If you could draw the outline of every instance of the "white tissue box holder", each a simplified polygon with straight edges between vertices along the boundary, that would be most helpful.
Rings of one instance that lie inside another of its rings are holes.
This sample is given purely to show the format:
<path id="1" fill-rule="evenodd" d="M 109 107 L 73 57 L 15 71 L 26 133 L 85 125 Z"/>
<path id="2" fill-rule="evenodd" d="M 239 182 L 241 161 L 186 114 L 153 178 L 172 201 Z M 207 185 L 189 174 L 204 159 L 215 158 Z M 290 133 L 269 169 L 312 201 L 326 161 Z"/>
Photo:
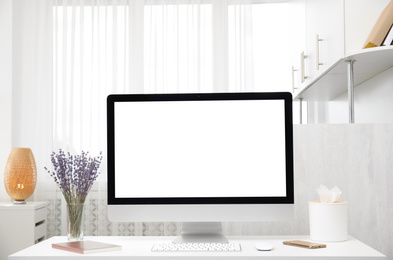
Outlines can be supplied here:
<path id="1" fill-rule="evenodd" d="M 321 203 L 318 201 L 310 201 L 309 204 L 309 212 L 310 234 L 310 239 L 315 241 L 328 242 L 335 242 L 346 241 L 348 238 L 348 227 L 347 206 L 347 202 L 343 202 L 341 201 L 333 203 Z"/>

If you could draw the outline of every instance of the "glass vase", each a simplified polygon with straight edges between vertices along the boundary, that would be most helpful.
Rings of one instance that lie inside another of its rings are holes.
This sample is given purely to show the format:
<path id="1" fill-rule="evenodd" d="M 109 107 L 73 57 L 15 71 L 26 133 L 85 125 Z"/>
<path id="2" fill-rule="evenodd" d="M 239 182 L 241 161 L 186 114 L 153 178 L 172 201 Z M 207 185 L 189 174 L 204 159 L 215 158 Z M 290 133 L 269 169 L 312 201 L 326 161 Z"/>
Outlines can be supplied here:
<path id="1" fill-rule="evenodd" d="M 83 215 L 84 203 L 67 203 L 67 237 L 69 241 L 79 241 L 83 240 L 84 233 L 83 232 L 83 219 L 84 219 Z"/>

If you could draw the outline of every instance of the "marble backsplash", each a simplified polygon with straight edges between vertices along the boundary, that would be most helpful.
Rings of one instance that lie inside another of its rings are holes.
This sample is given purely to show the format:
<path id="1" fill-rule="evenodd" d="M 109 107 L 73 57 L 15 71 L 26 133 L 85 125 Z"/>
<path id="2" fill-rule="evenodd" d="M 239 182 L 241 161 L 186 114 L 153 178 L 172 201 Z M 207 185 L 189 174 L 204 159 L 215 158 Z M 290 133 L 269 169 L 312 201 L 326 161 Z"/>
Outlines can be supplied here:
<path id="1" fill-rule="evenodd" d="M 294 130 L 295 176 L 295 189 L 297 209 L 306 223 L 308 223 L 308 215 L 303 213 L 307 210 L 307 201 L 317 199 L 315 188 L 322 183 L 330 187 L 337 185 L 342 191 L 342 200 L 348 200 L 349 234 L 383 253 L 393 259 L 393 224 L 391 220 L 393 216 L 393 124 L 341 124 L 339 125 L 295 125 Z M 308 227 L 301 225 L 302 231 L 309 232 Z"/>
<path id="2" fill-rule="evenodd" d="M 393 260 L 393 224 L 392 220 L 393 214 L 393 124 L 337 124 L 335 125 L 294 125 L 295 193 L 295 217 L 292 221 L 283 223 L 225 223 L 224 228 L 227 234 L 240 235 L 305 235 L 309 234 L 308 201 L 318 200 L 316 189 L 321 183 L 331 188 L 337 185 L 342 191 L 342 200 L 348 201 L 348 218 L 349 234 L 384 254 Z"/>

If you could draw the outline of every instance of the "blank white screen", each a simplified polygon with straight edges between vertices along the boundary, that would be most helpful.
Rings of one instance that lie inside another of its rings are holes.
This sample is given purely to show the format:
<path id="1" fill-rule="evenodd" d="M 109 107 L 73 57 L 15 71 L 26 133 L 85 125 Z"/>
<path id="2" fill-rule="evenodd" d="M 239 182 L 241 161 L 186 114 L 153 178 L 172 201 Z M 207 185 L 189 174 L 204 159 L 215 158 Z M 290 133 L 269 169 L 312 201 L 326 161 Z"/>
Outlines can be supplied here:
<path id="1" fill-rule="evenodd" d="M 286 196 L 284 100 L 238 100 L 234 101 L 175 101 L 153 102 L 115 102 L 115 198 L 187 197 L 272 197 Z"/>

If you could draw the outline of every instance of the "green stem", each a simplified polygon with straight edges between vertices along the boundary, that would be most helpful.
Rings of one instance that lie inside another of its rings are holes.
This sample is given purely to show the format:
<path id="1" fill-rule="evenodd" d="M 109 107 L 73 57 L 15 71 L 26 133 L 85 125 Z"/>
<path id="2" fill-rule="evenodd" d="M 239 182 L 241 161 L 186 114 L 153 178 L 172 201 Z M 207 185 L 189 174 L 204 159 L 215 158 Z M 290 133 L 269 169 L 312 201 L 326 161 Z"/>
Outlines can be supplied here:
<path id="1" fill-rule="evenodd" d="M 84 204 L 82 203 L 70 203 L 72 204 L 67 204 L 68 210 L 69 234 L 71 239 L 74 238 L 79 238 L 81 235 L 83 231 L 83 221 L 82 223 L 83 215 L 83 208 Z"/>

